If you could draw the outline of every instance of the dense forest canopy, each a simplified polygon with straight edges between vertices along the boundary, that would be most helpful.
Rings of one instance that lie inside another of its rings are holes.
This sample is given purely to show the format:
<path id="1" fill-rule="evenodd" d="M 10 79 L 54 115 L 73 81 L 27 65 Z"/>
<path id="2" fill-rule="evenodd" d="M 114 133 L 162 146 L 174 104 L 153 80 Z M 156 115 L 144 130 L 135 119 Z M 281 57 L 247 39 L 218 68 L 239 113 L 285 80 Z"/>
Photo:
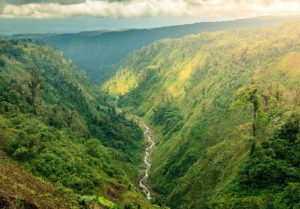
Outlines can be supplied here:
<path id="1" fill-rule="evenodd" d="M 102 202 L 110 200 L 114 202 L 115 207 L 137 208 L 136 207 L 150 208 L 150 205 L 137 190 L 134 185 L 138 175 L 138 166 L 141 161 L 144 143 L 142 133 L 136 124 L 117 114 L 114 108 L 109 106 L 100 99 L 95 87 L 91 85 L 84 72 L 78 70 L 68 61 L 63 57 L 62 52 L 49 48 L 44 45 L 37 45 L 29 42 L 11 41 L 0 41 L 0 56 L 1 63 L 0 74 L 0 123 L 1 155 L 0 164 L 5 165 L 12 159 L 19 163 L 4 168 L 0 175 L 0 182 L 4 184 L 0 189 L 0 207 L 6 207 L 10 204 L 11 208 L 23 208 L 22 204 L 29 204 L 39 208 L 55 208 L 53 205 L 61 205 L 58 208 L 70 208 L 70 203 L 75 207 L 86 207 L 90 204 L 97 204 L 97 198 L 101 197 Z M 5 180 L 10 172 L 15 172 L 19 170 L 18 165 L 25 169 L 18 176 L 13 176 L 9 185 Z M 53 198 L 42 200 L 31 196 L 36 192 L 45 195 L 54 195 Z M 15 185 L 20 188 L 32 181 L 36 181 L 35 185 L 27 191 L 23 189 L 14 190 Z M 65 203 L 60 204 L 61 198 L 55 189 L 50 187 L 57 186 L 66 197 Z M 35 180 L 29 173 L 42 178 L 44 180 Z M 49 191 L 44 194 L 40 191 L 42 186 Z M 47 186 L 47 182 L 51 182 L 52 186 Z M 24 203 L 18 205 L 18 200 Z M 72 200 L 68 202 L 68 198 Z"/>

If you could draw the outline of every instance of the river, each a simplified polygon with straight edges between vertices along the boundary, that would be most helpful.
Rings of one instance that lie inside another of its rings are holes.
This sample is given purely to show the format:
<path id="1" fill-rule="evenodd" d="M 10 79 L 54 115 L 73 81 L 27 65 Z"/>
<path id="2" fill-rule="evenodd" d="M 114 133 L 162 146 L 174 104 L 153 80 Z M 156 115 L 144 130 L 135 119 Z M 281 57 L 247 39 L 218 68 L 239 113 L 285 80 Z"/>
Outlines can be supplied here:
<path id="1" fill-rule="evenodd" d="M 145 150 L 144 159 L 144 163 L 145 167 L 143 171 L 143 174 L 140 180 L 139 181 L 139 187 L 143 192 L 148 200 L 151 200 L 152 198 L 150 188 L 147 183 L 149 178 L 149 173 L 151 166 L 151 158 L 150 160 L 151 155 L 151 151 L 154 149 L 155 145 L 155 141 L 153 140 L 153 136 L 149 127 L 144 123 L 142 119 L 134 115 L 130 115 L 130 114 L 126 116 L 128 119 L 132 119 L 141 126 L 141 127 L 144 131 L 144 135 L 147 140 L 147 145 Z M 118 108 L 116 108 L 119 113 L 122 113 L 122 109 Z"/>
<path id="2" fill-rule="evenodd" d="M 152 134 L 150 129 L 144 122 L 140 123 L 143 125 L 144 133 L 145 136 L 147 140 L 147 146 L 145 150 L 144 159 L 145 168 L 144 169 L 143 175 L 139 182 L 139 186 L 142 190 L 143 192 L 146 196 L 148 200 L 152 200 L 150 199 L 152 198 L 150 189 L 147 185 L 147 182 L 149 177 L 149 173 L 151 166 L 151 162 L 150 155 L 151 157 L 151 152 L 155 146 L 155 142 L 154 142 Z"/>

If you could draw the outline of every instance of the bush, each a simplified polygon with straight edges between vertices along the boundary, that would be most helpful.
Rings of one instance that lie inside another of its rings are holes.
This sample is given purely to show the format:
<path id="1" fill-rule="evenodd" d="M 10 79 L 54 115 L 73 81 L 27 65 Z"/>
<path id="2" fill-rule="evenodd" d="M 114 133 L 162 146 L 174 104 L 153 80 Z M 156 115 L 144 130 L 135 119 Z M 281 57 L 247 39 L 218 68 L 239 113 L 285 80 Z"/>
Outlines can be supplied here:
<path id="1" fill-rule="evenodd" d="M 289 183 L 287 187 L 285 187 L 283 192 L 280 194 L 278 202 L 282 209 L 283 208 L 287 208 L 300 209 L 300 183 L 298 182 L 296 183 Z"/>
<path id="2" fill-rule="evenodd" d="M 165 105 L 164 105 L 155 109 L 154 112 L 153 117 L 152 115 L 151 122 L 155 125 L 160 125 L 164 127 L 164 134 L 177 132 L 178 131 L 182 128 L 183 124 L 183 117 L 181 113 L 179 108 L 175 105 L 170 103 Z"/>
<path id="3" fill-rule="evenodd" d="M 5 62 L 4 61 L 0 59 L 0 68 L 4 68 L 5 66 Z"/>
<path id="4" fill-rule="evenodd" d="M 280 186 L 285 185 L 289 182 L 294 181 L 300 181 L 300 177 L 298 165 L 300 164 L 300 152 L 299 154 L 300 146 L 299 134 L 300 130 L 299 125 L 300 118 L 297 116 L 293 116 L 271 139 L 263 141 L 260 146 L 256 146 L 252 152 L 252 154 L 249 159 L 241 170 L 239 174 L 238 180 L 240 185 L 246 188 L 260 188 L 262 189 L 275 186 L 276 185 Z"/>
<path id="5" fill-rule="evenodd" d="M 14 153 L 13 156 L 15 159 L 25 161 L 29 159 L 30 155 L 30 151 L 25 147 L 19 147 L 21 148 L 17 148 Z"/>

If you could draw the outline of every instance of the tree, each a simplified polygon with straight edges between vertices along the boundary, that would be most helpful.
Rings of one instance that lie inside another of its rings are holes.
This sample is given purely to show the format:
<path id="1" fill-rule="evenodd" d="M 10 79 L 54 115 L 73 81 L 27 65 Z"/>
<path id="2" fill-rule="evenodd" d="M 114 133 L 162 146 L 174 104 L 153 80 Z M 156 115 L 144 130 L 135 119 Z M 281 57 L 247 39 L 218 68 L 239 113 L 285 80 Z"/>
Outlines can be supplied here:
<path id="1" fill-rule="evenodd" d="M 2 67 L 3 69 L 5 66 L 5 62 L 4 61 L 0 59 L 0 71 Z"/>
<path id="2" fill-rule="evenodd" d="M 260 86 L 257 84 L 251 84 L 253 85 L 243 87 L 238 90 L 236 96 L 236 101 L 232 104 L 232 108 L 244 107 L 248 107 L 251 106 L 252 112 L 252 132 L 253 136 L 256 136 L 256 123 L 258 112 L 259 112 L 261 95 L 260 94 Z"/>
<path id="3" fill-rule="evenodd" d="M 41 91 L 42 87 L 42 79 L 40 75 L 39 70 L 36 68 L 32 68 L 31 71 L 31 77 L 28 85 L 30 92 L 30 104 L 33 108 L 34 113 L 37 114 L 37 99 Z"/>
<path id="4" fill-rule="evenodd" d="M 295 91 L 294 104 L 294 111 L 299 104 L 300 102 L 300 88 L 299 88 Z"/>
<path id="5" fill-rule="evenodd" d="M 68 111 L 67 115 L 66 116 L 66 121 L 68 128 L 72 128 L 71 127 L 75 114 L 75 112 L 73 111 Z"/>

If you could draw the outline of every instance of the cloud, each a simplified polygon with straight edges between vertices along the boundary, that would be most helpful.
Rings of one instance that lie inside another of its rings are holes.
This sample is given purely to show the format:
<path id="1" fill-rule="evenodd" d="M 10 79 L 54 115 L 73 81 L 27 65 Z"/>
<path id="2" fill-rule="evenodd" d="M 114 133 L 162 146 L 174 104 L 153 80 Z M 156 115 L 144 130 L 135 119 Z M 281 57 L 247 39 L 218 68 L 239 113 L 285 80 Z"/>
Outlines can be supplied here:
<path id="1" fill-rule="evenodd" d="M 3 8 L 0 17 L 5 18 L 35 18 L 39 19 L 48 18 L 60 18 L 83 15 L 90 16 L 121 18 L 145 17 L 160 16 L 188 16 L 215 19 L 225 19 L 265 15 L 291 15 L 300 14 L 300 0 L 123 0 L 109 0 L 47 0 L 27 0 L 23 1 L 19 0 L 13 0 L 8 2 L 4 2 Z"/>
<path id="2" fill-rule="evenodd" d="M 65 5 L 69 4 L 72 4 L 84 2 L 86 0 L 0 0 L 1 1 L 2 1 L 7 4 L 20 5 L 22 5 L 32 3 L 52 3 L 67 4 Z"/>

